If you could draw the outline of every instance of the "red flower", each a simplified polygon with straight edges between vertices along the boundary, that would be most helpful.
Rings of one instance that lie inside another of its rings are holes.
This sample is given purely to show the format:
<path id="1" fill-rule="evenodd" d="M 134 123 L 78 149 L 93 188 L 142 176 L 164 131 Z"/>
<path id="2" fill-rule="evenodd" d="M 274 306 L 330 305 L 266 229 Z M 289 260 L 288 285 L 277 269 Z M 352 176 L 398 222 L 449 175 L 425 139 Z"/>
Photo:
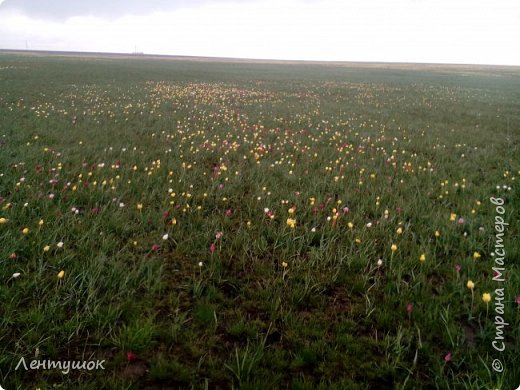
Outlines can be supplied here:
<path id="1" fill-rule="evenodd" d="M 127 361 L 129 362 L 133 362 L 137 360 L 137 354 L 136 356 L 133 352 L 129 351 L 128 353 L 127 351 Z"/>
<path id="2" fill-rule="evenodd" d="M 156 244 L 154 244 L 151 249 L 153 250 L 151 251 L 155 251 L 154 252 L 159 250 L 160 249 L 160 245 Z"/>
<path id="3" fill-rule="evenodd" d="M 215 251 L 216 247 L 214 243 L 213 242 L 210 246 L 210 248 L 209 248 L 211 253 L 213 253 Z"/>
<path id="4" fill-rule="evenodd" d="M 448 352 L 444 357 L 445 362 L 450 362 L 452 359 L 452 353 L 450 352 Z"/>

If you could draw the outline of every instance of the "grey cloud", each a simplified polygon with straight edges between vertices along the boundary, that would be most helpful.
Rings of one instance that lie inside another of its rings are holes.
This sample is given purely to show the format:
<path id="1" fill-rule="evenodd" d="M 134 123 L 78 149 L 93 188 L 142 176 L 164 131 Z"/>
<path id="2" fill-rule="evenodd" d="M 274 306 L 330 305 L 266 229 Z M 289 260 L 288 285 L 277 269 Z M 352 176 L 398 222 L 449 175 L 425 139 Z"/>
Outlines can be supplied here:
<path id="1" fill-rule="evenodd" d="M 176 0 L 172 1 L 162 0 L 94 0 L 82 1 L 60 0 L 5 0 L 0 6 L 0 10 L 15 10 L 30 16 L 48 19 L 56 19 L 61 20 L 76 16 L 96 16 L 100 17 L 113 18 L 131 14 L 132 15 L 150 13 L 157 11 L 167 11 L 179 8 L 190 7 L 209 2 L 208 0 Z"/>

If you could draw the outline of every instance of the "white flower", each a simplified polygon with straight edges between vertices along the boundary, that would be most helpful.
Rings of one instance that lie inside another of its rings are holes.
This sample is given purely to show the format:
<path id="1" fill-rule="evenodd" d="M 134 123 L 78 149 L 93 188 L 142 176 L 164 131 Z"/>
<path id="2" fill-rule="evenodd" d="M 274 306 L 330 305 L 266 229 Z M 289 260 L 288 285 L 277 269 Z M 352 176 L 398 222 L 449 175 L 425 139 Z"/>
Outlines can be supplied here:
<path id="1" fill-rule="evenodd" d="M 203 262 L 199 262 L 198 265 L 200 267 L 204 266 L 203 265 Z"/>
<path id="2" fill-rule="evenodd" d="M 125 205 L 122 201 L 121 203 L 120 201 L 119 206 L 121 208 L 125 207 Z"/>
<path id="3" fill-rule="evenodd" d="M 316 228 L 314 226 L 311 230 L 311 232 L 314 232 L 312 233 L 316 232 Z"/>
<path id="4" fill-rule="evenodd" d="M 13 273 L 12 278 L 16 279 L 17 278 L 22 274 L 20 273 Z"/>
<path id="5" fill-rule="evenodd" d="M 61 241 L 57 243 L 57 247 L 59 248 L 63 248 L 64 243 Z"/>
<path id="6" fill-rule="evenodd" d="M 382 266 L 383 262 L 382 259 L 378 259 L 377 264 L 378 267 Z"/>
<path id="7" fill-rule="evenodd" d="M 372 227 L 372 223 L 370 222 L 366 224 L 367 229 L 368 228 L 371 228 Z"/>
<path id="8" fill-rule="evenodd" d="M 269 208 L 264 208 L 264 213 L 268 213 L 269 212 Z"/>
<path id="9" fill-rule="evenodd" d="M 168 234 L 164 234 L 162 237 L 163 240 L 168 240 Z"/>

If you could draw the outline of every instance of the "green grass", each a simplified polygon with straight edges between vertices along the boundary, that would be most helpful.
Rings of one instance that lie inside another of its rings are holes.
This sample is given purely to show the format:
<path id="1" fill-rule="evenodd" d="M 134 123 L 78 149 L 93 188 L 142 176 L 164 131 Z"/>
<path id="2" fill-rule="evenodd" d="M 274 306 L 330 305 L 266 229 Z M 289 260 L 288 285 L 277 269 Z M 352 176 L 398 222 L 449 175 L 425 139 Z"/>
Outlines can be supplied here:
<path id="1" fill-rule="evenodd" d="M 0 218 L 6 218 L 0 229 L 0 384 L 9 390 L 30 388 L 121 389 L 268 389 L 418 389 L 512 389 L 519 384 L 519 282 L 520 72 L 515 68 L 452 69 L 343 67 L 312 64 L 246 64 L 138 58 L 27 56 L 2 53 L 0 59 Z M 505 199 L 506 235 L 505 283 L 492 281 L 495 208 L 489 199 L 494 195 Z M 106 360 L 102 371 L 14 370 L 21 357 L 31 361 L 37 352 L 39 360 Z M 499 353 L 491 346 L 495 336 L 495 288 L 504 287 L 505 351 Z M 505 367 L 503 374 L 492 371 L 492 359 L 500 359 Z M 488 307 L 481 299 L 486 291 L 493 295 Z M 470 279 L 476 284 L 473 292 L 465 286 Z"/>

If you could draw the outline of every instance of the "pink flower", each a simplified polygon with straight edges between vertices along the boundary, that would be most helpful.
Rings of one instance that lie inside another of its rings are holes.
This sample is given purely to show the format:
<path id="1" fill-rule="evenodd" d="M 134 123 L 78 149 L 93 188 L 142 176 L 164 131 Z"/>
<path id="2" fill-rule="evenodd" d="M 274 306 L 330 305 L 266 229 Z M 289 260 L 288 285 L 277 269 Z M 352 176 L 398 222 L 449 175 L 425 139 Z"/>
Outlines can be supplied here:
<path id="1" fill-rule="evenodd" d="M 99 213 L 100 209 L 97 207 L 95 207 L 91 209 L 91 213 L 94 215 L 97 215 Z"/>
<path id="2" fill-rule="evenodd" d="M 216 247 L 214 243 L 212 243 L 209 248 L 211 253 L 213 253 L 215 251 Z"/>
<path id="3" fill-rule="evenodd" d="M 169 216 L 169 211 L 164 211 L 162 215 L 164 219 L 167 219 Z"/>
<path id="4" fill-rule="evenodd" d="M 450 362 L 452 359 L 452 352 L 448 352 L 444 357 L 445 362 Z"/>
<path id="5" fill-rule="evenodd" d="M 409 315 L 410 314 L 411 314 L 413 310 L 413 303 L 408 303 L 406 307 L 406 309 Z"/>
<path id="6" fill-rule="evenodd" d="M 458 264 L 456 264 L 455 267 L 456 272 L 459 273 L 461 270 L 461 266 Z"/>
<path id="7" fill-rule="evenodd" d="M 464 224 L 465 221 L 464 218 L 460 217 L 458 220 L 458 224 Z"/>
<path id="8" fill-rule="evenodd" d="M 345 207 L 344 206 L 343 211 L 345 214 L 349 212 L 349 208 L 347 207 Z"/>
<path id="9" fill-rule="evenodd" d="M 232 209 L 228 209 L 225 211 L 225 215 L 227 216 L 231 216 L 233 212 Z"/>
<path id="10" fill-rule="evenodd" d="M 215 237 L 217 240 L 223 237 L 223 232 L 220 231 L 216 233 Z"/>
<path id="11" fill-rule="evenodd" d="M 151 249 L 153 249 L 151 250 L 155 252 L 158 251 L 160 249 L 160 245 L 156 244 L 154 244 Z"/>
<path id="12" fill-rule="evenodd" d="M 520 296 L 518 296 L 515 298 L 515 302 L 518 303 L 516 304 L 520 306 Z"/>

